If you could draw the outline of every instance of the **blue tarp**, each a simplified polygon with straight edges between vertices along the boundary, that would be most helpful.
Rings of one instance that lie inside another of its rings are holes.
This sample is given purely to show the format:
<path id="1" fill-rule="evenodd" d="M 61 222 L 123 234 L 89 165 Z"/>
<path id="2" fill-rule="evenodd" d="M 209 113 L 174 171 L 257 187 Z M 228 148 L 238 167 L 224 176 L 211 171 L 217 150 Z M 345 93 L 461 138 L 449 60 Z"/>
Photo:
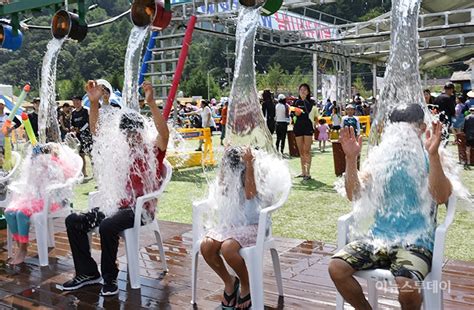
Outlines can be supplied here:
<path id="1" fill-rule="evenodd" d="M 9 97 L 3 96 L 5 95 L 0 95 L 0 99 L 2 99 L 5 103 L 6 108 L 10 111 L 14 108 L 14 104 Z M 16 113 L 16 115 L 21 116 L 21 114 L 23 111 L 24 110 L 20 107 L 19 107 Z"/>

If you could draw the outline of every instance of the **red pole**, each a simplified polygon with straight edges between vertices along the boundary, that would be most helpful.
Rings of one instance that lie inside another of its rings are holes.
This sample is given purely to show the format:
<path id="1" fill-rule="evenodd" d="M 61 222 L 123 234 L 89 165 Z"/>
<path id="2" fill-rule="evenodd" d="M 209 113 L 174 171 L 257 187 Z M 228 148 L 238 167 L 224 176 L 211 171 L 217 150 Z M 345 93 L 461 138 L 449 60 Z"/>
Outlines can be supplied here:
<path id="1" fill-rule="evenodd" d="M 196 16 L 191 16 L 190 20 L 187 27 L 183 41 L 183 46 L 179 58 L 174 76 L 173 81 L 167 100 L 166 104 L 163 111 L 163 115 L 166 120 L 168 119 L 176 94 L 181 78 L 185 63 L 187 58 L 189 47 L 191 44 L 193 31 L 197 20 Z"/>

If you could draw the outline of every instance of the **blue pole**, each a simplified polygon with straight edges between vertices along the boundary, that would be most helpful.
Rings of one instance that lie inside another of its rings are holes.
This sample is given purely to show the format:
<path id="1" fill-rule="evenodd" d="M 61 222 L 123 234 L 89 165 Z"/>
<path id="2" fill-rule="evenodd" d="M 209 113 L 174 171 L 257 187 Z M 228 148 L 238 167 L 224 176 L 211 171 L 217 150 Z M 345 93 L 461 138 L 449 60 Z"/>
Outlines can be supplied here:
<path id="1" fill-rule="evenodd" d="M 148 66 L 147 61 L 151 60 L 152 55 L 152 51 L 151 50 L 155 45 L 155 40 L 158 35 L 158 31 L 152 31 L 151 34 L 143 59 L 138 82 L 138 86 L 142 84 L 145 78 L 145 74 L 148 70 Z"/>

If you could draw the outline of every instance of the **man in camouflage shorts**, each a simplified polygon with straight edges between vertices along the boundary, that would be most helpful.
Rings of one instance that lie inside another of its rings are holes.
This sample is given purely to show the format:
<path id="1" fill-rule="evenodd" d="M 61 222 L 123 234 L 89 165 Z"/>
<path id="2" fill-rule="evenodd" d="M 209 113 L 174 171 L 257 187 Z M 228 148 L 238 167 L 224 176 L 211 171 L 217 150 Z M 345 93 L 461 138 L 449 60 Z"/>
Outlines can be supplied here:
<path id="1" fill-rule="evenodd" d="M 438 151 L 441 139 L 441 126 L 439 122 L 433 123 L 432 132 L 426 131 L 426 140 L 423 146 L 421 138 L 426 128 L 423 109 L 417 104 L 396 106 L 389 115 L 390 122 L 384 130 L 403 128 L 413 132 L 412 137 L 418 137 L 420 141 L 413 141 L 413 145 L 421 149 L 424 154 L 425 164 L 419 162 L 418 158 L 391 148 L 390 152 L 382 147 L 389 147 L 394 144 L 383 143 L 384 135 L 378 147 L 388 159 L 379 165 L 375 171 L 391 171 L 382 175 L 386 178 L 378 178 L 374 175 L 359 175 L 357 168 L 357 158 L 361 151 L 362 137 L 356 138 L 352 127 L 342 128 L 340 140 L 346 157 L 345 185 L 347 196 L 351 201 L 359 201 L 363 194 L 369 197 L 378 197 L 383 202 L 376 206 L 374 221 L 366 235 L 349 243 L 332 257 L 329 266 L 329 273 L 336 287 L 345 300 L 356 309 L 371 309 L 360 285 L 353 275 L 357 270 L 388 269 L 394 275 L 399 291 L 399 299 L 402 309 L 420 309 L 422 301 L 419 284 L 430 271 L 436 222 L 436 204 L 446 203 L 452 191 L 451 183 L 444 173 Z M 403 154 L 406 158 L 397 157 L 401 161 L 392 160 L 385 152 L 395 156 Z M 430 195 L 424 194 L 420 187 L 429 191 Z M 370 180 L 382 180 L 386 181 L 382 184 Z M 409 171 L 414 165 L 416 173 Z"/>

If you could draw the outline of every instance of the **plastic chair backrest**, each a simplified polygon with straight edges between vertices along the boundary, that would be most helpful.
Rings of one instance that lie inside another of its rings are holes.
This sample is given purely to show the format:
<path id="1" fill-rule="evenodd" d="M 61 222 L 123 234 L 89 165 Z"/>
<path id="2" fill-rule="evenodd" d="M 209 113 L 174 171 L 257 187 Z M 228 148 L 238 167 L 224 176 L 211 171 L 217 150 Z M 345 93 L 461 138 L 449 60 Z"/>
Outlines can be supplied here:
<path id="1" fill-rule="evenodd" d="M 0 177 L 0 183 L 2 183 L 6 182 L 11 179 L 11 178 L 13 175 L 18 169 L 20 165 L 21 161 L 21 157 L 19 153 L 15 151 L 12 151 L 12 153 L 14 160 L 15 164 L 8 174 L 9 175 L 3 176 L 5 177 Z"/>

